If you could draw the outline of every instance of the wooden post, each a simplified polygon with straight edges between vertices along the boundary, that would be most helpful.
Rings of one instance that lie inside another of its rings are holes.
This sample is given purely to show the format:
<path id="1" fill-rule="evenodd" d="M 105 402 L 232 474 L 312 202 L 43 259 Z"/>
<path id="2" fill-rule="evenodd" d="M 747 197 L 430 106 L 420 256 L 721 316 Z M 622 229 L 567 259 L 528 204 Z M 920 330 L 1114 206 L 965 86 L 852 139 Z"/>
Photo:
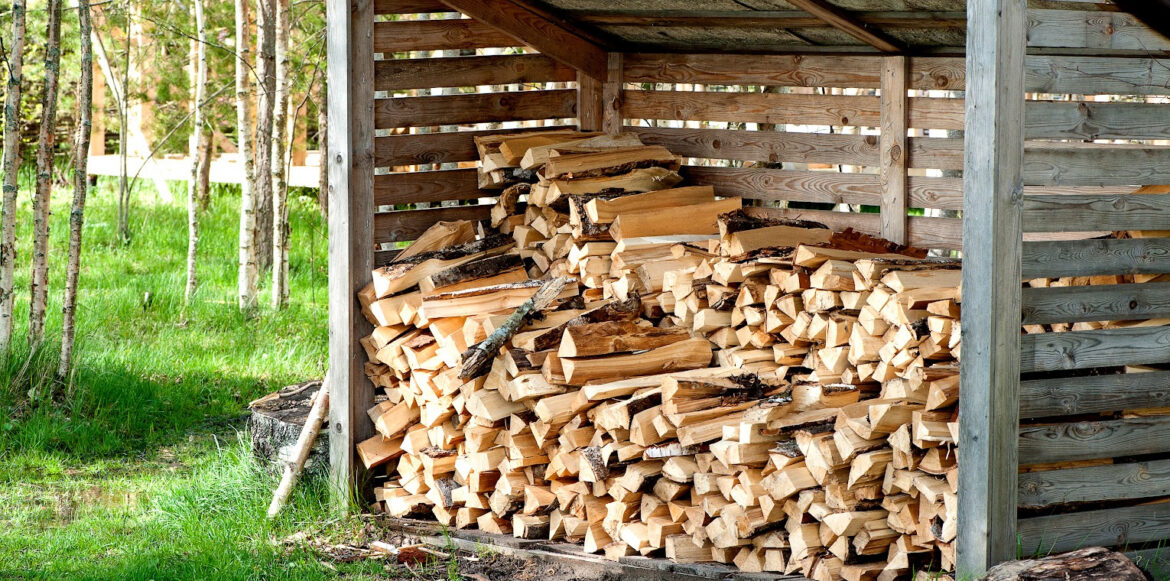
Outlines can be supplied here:
<path id="1" fill-rule="evenodd" d="M 577 75 L 578 90 L 577 95 L 577 108 L 578 126 L 581 131 L 600 131 L 602 127 L 602 122 L 604 105 L 603 100 L 603 87 L 604 81 L 592 77 L 578 70 Z"/>
<path id="2" fill-rule="evenodd" d="M 373 58 L 374 0 L 327 0 L 328 34 L 329 130 L 329 334 L 330 338 L 329 373 L 331 479 L 336 505 L 347 508 L 360 466 L 355 460 L 355 446 L 374 432 L 366 410 L 373 405 L 373 387 L 364 374 L 364 352 L 358 340 L 372 330 L 358 308 L 356 294 L 370 279 L 373 266 L 373 163 L 374 125 Z"/>
<path id="3" fill-rule="evenodd" d="M 577 107 L 579 126 L 581 131 L 603 131 L 612 135 L 622 131 L 622 120 L 620 111 L 623 73 L 623 55 L 619 53 L 608 53 L 607 75 L 605 79 L 596 79 L 581 71 L 577 72 L 578 92 Z"/>
<path id="4" fill-rule="evenodd" d="M 1026 0 L 973 0 L 968 4 L 963 239 L 963 308 L 962 329 L 960 470 L 958 572 L 963 577 L 979 576 L 988 566 L 1014 557 L 1016 542 L 1018 437 L 1020 368 L 1021 280 L 1024 108 L 1024 69 L 1026 17 Z"/>
<path id="5" fill-rule="evenodd" d="M 899 244 L 907 244 L 907 103 L 907 58 L 903 56 L 882 56 L 881 93 L 880 175 L 881 193 L 881 236 Z"/>

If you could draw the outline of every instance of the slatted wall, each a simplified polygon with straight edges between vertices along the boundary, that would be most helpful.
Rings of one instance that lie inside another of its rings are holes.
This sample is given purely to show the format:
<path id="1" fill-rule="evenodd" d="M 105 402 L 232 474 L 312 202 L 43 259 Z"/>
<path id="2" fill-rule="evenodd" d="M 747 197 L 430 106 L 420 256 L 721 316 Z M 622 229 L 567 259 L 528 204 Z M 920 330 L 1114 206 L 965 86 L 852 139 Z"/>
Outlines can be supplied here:
<path id="1" fill-rule="evenodd" d="M 518 45 L 517 41 L 477 21 L 465 18 L 435 0 L 380 0 L 375 3 L 374 46 L 375 131 L 374 222 L 375 265 L 384 263 L 393 256 L 397 243 L 412 240 L 437 220 L 478 219 L 487 218 L 491 204 L 477 186 L 475 136 L 538 127 L 575 127 L 577 91 L 575 70 Z"/>

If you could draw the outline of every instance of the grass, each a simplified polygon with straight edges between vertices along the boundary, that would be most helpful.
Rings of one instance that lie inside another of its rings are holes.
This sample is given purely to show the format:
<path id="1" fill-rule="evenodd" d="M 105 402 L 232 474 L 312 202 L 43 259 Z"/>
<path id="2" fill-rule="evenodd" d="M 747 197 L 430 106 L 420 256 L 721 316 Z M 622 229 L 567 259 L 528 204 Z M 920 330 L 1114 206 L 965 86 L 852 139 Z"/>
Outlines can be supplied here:
<path id="1" fill-rule="evenodd" d="M 242 431 L 247 402 L 284 385 L 322 376 L 327 365 L 325 223 L 308 198 L 291 204 L 290 306 L 280 313 L 264 307 L 242 314 L 235 306 L 237 208 L 233 191 L 219 190 L 202 219 L 200 288 L 191 305 L 184 305 L 186 210 L 182 205 L 139 205 L 131 215 L 133 239 L 124 245 L 118 234 L 116 200 L 108 182 L 92 190 L 84 234 L 76 363 L 65 403 L 29 403 L 28 389 L 51 382 L 58 352 L 70 192 L 58 192 L 53 206 L 48 347 L 32 352 L 26 346 L 31 211 L 26 199 L 18 214 L 16 349 L 0 361 L 0 577 L 2 579 L 320 579 L 345 573 L 354 578 L 385 577 L 381 563 L 325 564 L 309 548 L 289 548 L 275 541 L 302 529 L 345 535 L 357 522 L 330 520 L 323 482 L 309 482 L 299 487 L 286 515 L 272 522 L 263 517 L 276 479 L 252 463 Z"/>

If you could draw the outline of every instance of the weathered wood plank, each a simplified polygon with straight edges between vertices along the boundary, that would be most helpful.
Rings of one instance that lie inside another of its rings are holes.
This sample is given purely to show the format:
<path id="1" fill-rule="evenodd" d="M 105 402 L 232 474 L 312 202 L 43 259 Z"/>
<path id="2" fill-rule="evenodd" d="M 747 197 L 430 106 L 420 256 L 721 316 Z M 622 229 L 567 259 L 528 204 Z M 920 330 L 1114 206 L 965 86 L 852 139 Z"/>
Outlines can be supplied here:
<path id="1" fill-rule="evenodd" d="M 584 131 L 599 131 L 602 123 L 603 109 L 603 81 L 578 72 L 576 76 L 577 86 L 577 109 L 578 124 Z"/>
<path id="2" fill-rule="evenodd" d="M 783 132 L 761 132 L 714 129 L 655 128 L 627 126 L 625 130 L 635 132 L 647 145 L 661 145 L 684 157 L 747 160 L 757 161 L 875 165 L 877 161 L 877 136 Z"/>
<path id="3" fill-rule="evenodd" d="M 1170 537 L 1170 504 L 1149 504 L 1129 507 L 1115 508 L 1021 519 L 1018 524 L 1021 539 L 1020 550 L 1022 556 L 1055 553 L 1091 546 L 1122 546 L 1160 540 Z"/>
<path id="4" fill-rule="evenodd" d="M 1019 503 L 1020 507 L 1037 508 L 1068 503 L 1126 500 L 1166 496 L 1170 495 L 1170 460 L 1158 460 L 1147 462 L 1117 464 L 1032 472 L 1019 475 Z"/>
<path id="5" fill-rule="evenodd" d="M 419 13 L 442 12 L 451 11 L 448 7 L 437 0 L 374 0 L 375 12 L 378 15 L 389 14 L 406 14 Z"/>
<path id="6" fill-rule="evenodd" d="M 1094 413 L 1158 407 L 1170 407 L 1170 371 L 1152 371 L 1137 373 L 1100 375 L 1068 378 L 1048 378 L 1024 381 L 1021 385 L 1020 417 L 1031 418 Z"/>
<path id="7" fill-rule="evenodd" d="M 820 222 L 835 230 L 842 230 L 849 228 L 878 237 L 880 230 L 880 215 L 873 213 L 841 212 L 818 210 L 763 208 L 752 208 L 751 212 L 757 212 L 771 216 Z M 960 219 L 910 216 L 908 226 L 908 239 L 910 245 L 926 248 L 959 249 L 962 245 L 962 227 Z"/>
<path id="8" fill-rule="evenodd" d="M 1017 436 L 1020 369 L 1020 260 L 1022 235 L 1017 197 L 1023 191 L 1022 170 L 1024 135 L 1024 83 L 1022 66 L 1025 50 L 1026 3 L 1016 0 L 990 0 L 968 3 L 965 132 L 963 242 L 963 309 L 960 406 L 963 411 L 959 453 L 965 465 L 959 473 L 959 486 L 965 493 L 958 498 L 958 528 L 965 533 L 957 538 L 957 570 L 975 577 L 996 563 L 1015 557 L 1017 505 Z"/>
<path id="9" fill-rule="evenodd" d="M 1035 144 L 1029 146 L 1025 154 L 1024 175 L 1026 185 L 1056 186 L 1061 185 L 1156 185 L 1170 183 L 1170 147 L 1132 146 L 1116 144 Z"/>
<path id="10" fill-rule="evenodd" d="M 541 90 L 515 92 L 419 97 L 402 97 L 377 100 L 374 115 L 376 127 L 380 129 L 414 126 L 429 126 L 521 120 L 576 118 L 576 90 Z"/>
<path id="11" fill-rule="evenodd" d="M 1029 242 L 1024 243 L 1023 262 L 1023 275 L 1025 279 L 1050 277 L 1107 275 L 1114 274 L 1153 274 L 1170 273 L 1170 239 L 1154 238 L 1138 239 L 1111 239 Z"/>
<path id="12" fill-rule="evenodd" d="M 683 166 L 680 171 L 688 181 L 697 185 L 713 185 L 718 195 L 773 201 L 781 200 L 825 203 L 879 205 L 881 192 L 877 174 L 847 173 L 832 171 L 804 171 L 763 168 L 740 168 L 701 166 Z M 961 179 L 953 178 L 910 176 L 908 180 L 909 206 L 916 207 L 954 209 L 962 209 Z"/>
<path id="13" fill-rule="evenodd" d="M 473 139 L 478 136 L 505 134 L 515 134 L 532 131 L 543 131 L 557 129 L 576 129 L 576 125 L 557 125 L 548 127 L 482 130 L 382 136 L 375 139 L 375 167 L 407 166 L 407 165 L 479 161 L 479 155 Z"/>
<path id="14" fill-rule="evenodd" d="M 1026 77 L 1024 89 L 1028 92 L 1066 94 L 1085 94 L 1158 95 L 1165 94 L 1170 86 L 1170 59 L 1131 58 L 1087 56 L 1029 56 L 1024 63 Z"/>
<path id="15" fill-rule="evenodd" d="M 1170 115 L 1165 104 L 1117 102 L 1090 102 L 1030 101 L 1026 108 L 1026 134 L 1029 139 L 1060 139 L 1083 140 L 1112 139 L 1170 139 Z"/>
<path id="16" fill-rule="evenodd" d="M 1051 371 L 1129 365 L 1156 364 L 1170 362 L 1170 327 L 1133 327 L 1024 335 L 1021 339 L 1021 372 Z M 968 303 L 964 295 L 964 304 Z"/>
<path id="17" fill-rule="evenodd" d="M 815 95 L 772 93 L 755 93 L 686 91 L 627 91 L 622 104 L 622 113 L 628 119 L 702 120 L 730 122 L 877 127 L 880 123 L 880 101 L 878 97 L 862 96 Z"/>
<path id="18" fill-rule="evenodd" d="M 832 26 L 883 52 L 893 53 L 905 51 L 901 42 L 889 36 L 876 27 L 868 27 L 848 12 L 837 6 L 821 0 L 788 0 L 788 3 L 817 17 Z"/>
<path id="19" fill-rule="evenodd" d="M 449 6 L 563 63 L 596 79 L 605 79 L 608 60 L 606 51 L 590 39 L 585 37 L 566 22 L 550 14 L 538 12 L 531 7 L 511 0 L 442 0 Z"/>
<path id="20" fill-rule="evenodd" d="M 468 19 L 446 19 L 442 20 L 407 20 L 373 23 L 373 52 L 384 53 L 415 51 L 448 50 L 505 47 L 517 46 L 515 40 L 477 21 Z"/>
<path id="21" fill-rule="evenodd" d="M 1019 431 L 1019 457 L 1021 465 L 1066 462 L 1159 453 L 1170 451 L 1170 416 L 1148 416 L 1113 420 L 1075 422 L 1032 426 L 1022 426 Z"/>
<path id="22" fill-rule="evenodd" d="M 575 72 L 568 67 L 540 54 L 480 56 L 440 58 L 396 59 L 375 61 L 375 91 L 388 91 L 442 87 L 465 87 L 519 83 L 562 82 L 576 80 Z"/>
<path id="23" fill-rule="evenodd" d="M 392 242 L 413 240 L 437 221 L 470 220 L 482 220 L 490 217 L 491 205 L 471 205 L 387 212 L 374 214 L 374 232 L 373 243 L 378 244 Z"/>
<path id="24" fill-rule="evenodd" d="M 401 172 L 374 176 L 374 206 L 392 205 L 425 202 L 437 202 L 447 200 L 464 200 L 482 197 L 486 194 L 478 188 L 476 168 L 429 171 Z"/>
<path id="25" fill-rule="evenodd" d="M 1170 283 L 1150 283 L 1036 288 L 1022 288 L 1022 319 L 1024 324 L 1045 324 L 1063 322 L 1133 320 L 1170 317 Z"/>
<path id="26" fill-rule="evenodd" d="M 950 170 L 963 170 L 964 143 L 963 138 L 921 137 L 908 138 L 909 144 L 908 166 L 915 168 L 928 168 Z"/>
<path id="27" fill-rule="evenodd" d="M 906 244 L 907 210 L 908 199 L 907 184 L 907 131 L 908 109 L 907 82 L 907 57 L 891 56 L 882 58 L 881 107 L 881 128 L 879 148 L 879 182 L 881 186 L 881 237 L 899 244 Z"/>
<path id="28" fill-rule="evenodd" d="M 1170 222 L 1170 194 L 1157 194 L 1145 195 L 1122 194 L 1101 196 L 1091 195 L 1045 195 L 1023 196 L 1023 226 L 1025 231 L 1034 232 L 1083 231 L 1100 230 L 1155 230 L 1165 228 Z"/>
<path id="29" fill-rule="evenodd" d="M 329 420 L 330 478 L 333 503 L 338 509 L 349 510 L 355 486 L 360 480 L 361 462 L 355 459 L 356 444 L 373 434 L 373 426 L 365 412 L 373 403 L 373 386 L 364 373 L 364 350 L 359 341 L 373 330 L 360 312 L 355 297 L 370 279 L 373 261 L 373 197 L 372 184 L 374 151 L 373 100 L 373 50 L 369 33 L 374 24 L 374 3 L 328 0 L 327 78 L 332 88 L 328 104 L 329 136 L 329 280 L 328 285 L 329 307 Z"/>
<path id="30" fill-rule="evenodd" d="M 620 52 L 611 52 L 608 56 L 608 63 L 607 76 L 602 86 L 602 119 L 601 130 L 610 135 L 615 135 L 621 132 L 624 123 L 621 111 L 622 104 L 625 97 L 624 82 L 624 54 Z"/>
<path id="31" fill-rule="evenodd" d="M 1170 50 L 1170 40 L 1147 27 L 1131 15 L 1123 12 L 1054 10 L 1050 9 L 1033 9 L 1029 11 L 1028 42 L 1029 47 L 1084 48 L 1139 51 L 1147 53 Z"/>

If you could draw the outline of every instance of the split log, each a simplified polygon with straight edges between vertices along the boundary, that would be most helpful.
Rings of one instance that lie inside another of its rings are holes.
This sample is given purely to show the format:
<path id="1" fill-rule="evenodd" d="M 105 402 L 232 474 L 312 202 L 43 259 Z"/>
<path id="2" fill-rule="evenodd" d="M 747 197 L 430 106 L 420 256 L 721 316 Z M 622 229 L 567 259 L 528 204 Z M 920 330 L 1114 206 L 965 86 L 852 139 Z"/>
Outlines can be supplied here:
<path id="1" fill-rule="evenodd" d="M 462 354 L 463 363 L 458 376 L 466 381 L 486 374 L 493 360 L 500 350 L 525 323 L 532 316 L 555 300 L 572 280 L 565 278 L 555 278 L 545 282 L 530 299 L 518 307 L 505 323 L 495 330 L 482 342 L 472 346 Z"/>

